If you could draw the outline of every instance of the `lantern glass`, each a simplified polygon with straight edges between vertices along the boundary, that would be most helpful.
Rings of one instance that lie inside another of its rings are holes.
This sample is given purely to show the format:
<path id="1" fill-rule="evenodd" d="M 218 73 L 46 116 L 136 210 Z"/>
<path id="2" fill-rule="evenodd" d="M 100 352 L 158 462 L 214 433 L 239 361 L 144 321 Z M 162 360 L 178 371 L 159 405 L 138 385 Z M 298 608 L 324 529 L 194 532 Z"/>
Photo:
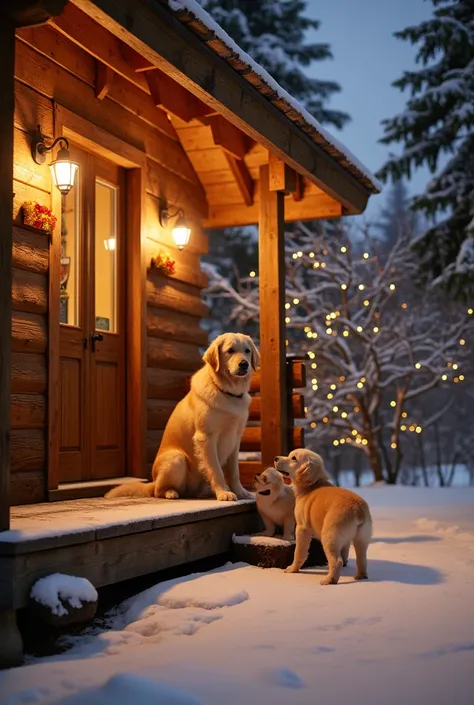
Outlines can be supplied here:
<path id="1" fill-rule="evenodd" d="M 186 221 L 182 215 L 177 219 L 175 226 L 172 229 L 172 235 L 175 242 L 179 250 L 184 249 L 182 248 L 188 244 L 190 238 L 191 230 L 188 226 Z"/>
<path id="2" fill-rule="evenodd" d="M 116 249 L 116 239 L 115 237 L 111 237 L 109 238 L 104 240 L 104 246 L 107 251 L 115 251 Z"/>
<path id="3" fill-rule="evenodd" d="M 76 174 L 79 166 L 78 164 L 68 159 L 57 159 L 50 164 L 50 169 L 53 181 L 55 185 L 62 194 L 67 194 L 71 189 L 74 186 Z"/>

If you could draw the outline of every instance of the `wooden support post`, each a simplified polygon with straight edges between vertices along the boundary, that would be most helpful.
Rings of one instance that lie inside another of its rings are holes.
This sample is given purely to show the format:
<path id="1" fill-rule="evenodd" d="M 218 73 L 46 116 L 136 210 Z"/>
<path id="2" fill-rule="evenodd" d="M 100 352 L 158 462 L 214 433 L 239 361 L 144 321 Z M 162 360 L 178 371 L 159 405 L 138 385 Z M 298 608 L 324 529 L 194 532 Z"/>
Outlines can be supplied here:
<path id="1" fill-rule="evenodd" d="M 288 440 L 286 354 L 285 331 L 285 260 L 284 243 L 284 192 L 270 190 L 269 165 L 264 165 L 260 169 L 259 255 L 261 387 L 262 406 L 261 413 L 262 435 L 261 443 L 263 467 L 273 464 L 273 456 L 287 454 Z"/>
<path id="2" fill-rule="evenodd" d="M 11 350 L 12 320 L 11 311 L 12 289 L 13 205 L 13 136 L 14 114 L 14 75 L 15 29 L 13 21 L 0 13 L 0 44 L 2 48 L 2 68 L 0 76 L 0 253 L 0 530 L 9 530 L 10 492 L 10 400 L 11 378 Z"/>

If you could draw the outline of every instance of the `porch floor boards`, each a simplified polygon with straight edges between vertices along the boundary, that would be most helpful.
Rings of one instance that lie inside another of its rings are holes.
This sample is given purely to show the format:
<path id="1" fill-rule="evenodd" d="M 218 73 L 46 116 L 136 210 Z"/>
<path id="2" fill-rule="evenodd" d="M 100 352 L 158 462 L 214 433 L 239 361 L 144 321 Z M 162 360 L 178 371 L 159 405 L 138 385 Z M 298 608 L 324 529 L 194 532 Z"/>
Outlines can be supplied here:
<path id="1" fill-rule="evenodd" d="M 249 533 L 258 530 L 259 520 L 253 500 L 225 503 L 214 500 L 161 500 L 153 498 L 133 499 L 128 498 L 106 499 L 102 497 L 41 504 L 20 506 L 11 508 L 11 530 L 0 533 L 0 608 L 17 609 L 27 605 L 30 590 L 36 580 L 51 573 L 60 572 L 87 578 L 96 587 L 113 584 L 128 579 L 225 553 L 231 549 L 232 533 Z"/>

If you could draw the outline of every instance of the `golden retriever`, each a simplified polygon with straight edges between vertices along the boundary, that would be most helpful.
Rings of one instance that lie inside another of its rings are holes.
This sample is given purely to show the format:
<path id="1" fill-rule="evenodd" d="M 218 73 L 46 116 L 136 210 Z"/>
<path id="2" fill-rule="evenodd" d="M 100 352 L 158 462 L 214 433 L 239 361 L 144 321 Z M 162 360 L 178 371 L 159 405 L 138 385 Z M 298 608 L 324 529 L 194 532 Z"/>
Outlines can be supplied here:
<path id="1" fill-rule="evenodd" d="M 264 536 L 274 536 L 276 527 L 283 527 L 283 539 L 294 542 L 295 526 L 295 495 L 292 487 L 285 484 L 280 473 L 271 467 L 260 474 L 255 475 L 254 482 L 254 487 L 256 491 L 256 498 L 257 508 L 265 526 L 265 530 L 257 535 Z"/>
<path id="2" fill-rule="evenodd" d="M 372 533 L 372 520 L 368 505 L 361 497 L 347 489 L 336 487 L 330 483 L 321 457 L 312 451 L 304 449 L 296 449 L 287 457 L 275 457 L 275 468 L 282 474 L 291 478 L 296 494 L 295 516 L 296 520 L 296 545 L 293 563 L 287 568 L 286 572 L 298 572 L 306 560 L 312 536 L 320 539 L 328 561 L 329 573 L 321 582 L 322 585 L 337 584 L 339 579 L 342 565 L 346 566 L 351 543 L 355 547 L 357 571 L 354 580 L 367 579 L 367 551 Z"/>
<path id="3" fill-rule="evenodd" d="M 251 338 L 242 334 L 225 333 L 214 340 L 203 356 L 204 366 L 192 376 L 190 392 L 177 404 L 168 421 L 153 466 L 151 483 L 134 483 L 122 485 L 111 490 L 105 497 L 131 496 L 135 497 L 150 496 L 171 499 L 183 497 L 201 498 L 214 495 L 220 501 L 231 501 L 254 498 L 253 494 L 243 488 L 240 481 L 238 457 L 241 438 L 247 422 L 250 402 L 249 390 L 252 371 L 258 367 L 259 354 Z"/>

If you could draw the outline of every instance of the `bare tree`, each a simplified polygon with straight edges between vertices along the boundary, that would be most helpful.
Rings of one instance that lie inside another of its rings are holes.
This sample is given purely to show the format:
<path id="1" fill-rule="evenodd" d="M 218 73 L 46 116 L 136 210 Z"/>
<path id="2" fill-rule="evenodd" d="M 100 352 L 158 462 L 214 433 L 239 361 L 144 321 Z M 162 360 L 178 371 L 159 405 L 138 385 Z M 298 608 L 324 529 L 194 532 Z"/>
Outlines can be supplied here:
<path id="1" fill-rule="evenodd" d="M 286 304 L 287 344 L 290 352 L 305 351 L 310 359 L 312 393 L 307 400 L 307 421 L 309 444 L 316 448 L 329 441 L 336 447 L 349 445 L 367 454 L 375 480 L 395 483 L 401 470 L 405 447 L 413 442 L 415 437 L 440 420 L 449 408 L 445 405 L 432 411 L 419 401 L 434 389 L 464 382 L 463 366 L 467 356 L 466 338 L 473 327 L 472 310 L 453 303 L 442 305 L 436 293 L 416 288 L 418 263 L 407 238 L 399 237 L 389 255 L 379 259 L 368 228 L 364 231 L 363 246 L 352 244 L 346 225 L 337 225 L 328 236 L 327 228 L 312 229 L 300 223 L 294 232 L 287 234 Z M 239 278 L 236 288 L 215 269 L 208 268 L 210 297 L 225 296 L 234 301 L 232 318 L 240 323 L 259 322 L 258 276 Z"/>

